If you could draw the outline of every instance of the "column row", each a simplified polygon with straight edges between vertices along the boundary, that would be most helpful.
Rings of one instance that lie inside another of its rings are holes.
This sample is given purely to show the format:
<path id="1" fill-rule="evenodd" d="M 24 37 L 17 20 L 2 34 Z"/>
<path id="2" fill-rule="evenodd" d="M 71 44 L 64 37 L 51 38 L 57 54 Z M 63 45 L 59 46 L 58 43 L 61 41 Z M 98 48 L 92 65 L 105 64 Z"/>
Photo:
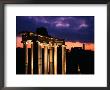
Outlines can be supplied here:
<path id="1" fill-rule="evenodd" d="M 33 42 L 31 42 L 31 74 L 35 73 L 33 72 L 34 60 L 33 56 L 34 54 L 33 53 L 38 54 L 38 61 L 37 59 L 38 63 L 38 74 L 42 74 L 43 72 L 42 70 L 44 69 L 44 75 L 45 74 L 57 74 L 57 70 L 58 70 L 57 66 L 58 62 L 57 63 L 58 58 L 57 60 L 58 54 L 57 55 L 58 49 L 57 51 L 58 46 L 57 45 L 51 46 L 50 46 L 47 44 L 45 44 L 43 48 L 44 48 L 44 57 L 41 56 L 43 56 L 42 53 L 42 47 L 40 42 L 38 42 L 38 46 L 37 49 L 38 47 L 37 51 L 38 49 L 37 53 L 35 53 L 33 49 L 34 49 L 33 46 Z M 61 64 L 62 68 L 61 66 L 62 70 L 62 74 L 66 74 L 66 49 L 65 45 L 62 45 L 62 55 L 61 53 L 62 61 L 61 59 L 62 62 L 62 66 Z M 26 56 L 25 61 L 25 72 L 27 75 L 28 71 L 28 51 L 27 44 L 25 44 L 25 58 Z M 43 62 L 44 59 L 44 68 L 43 67 L 42 69 L 43 63 L 41 62 Z"/>

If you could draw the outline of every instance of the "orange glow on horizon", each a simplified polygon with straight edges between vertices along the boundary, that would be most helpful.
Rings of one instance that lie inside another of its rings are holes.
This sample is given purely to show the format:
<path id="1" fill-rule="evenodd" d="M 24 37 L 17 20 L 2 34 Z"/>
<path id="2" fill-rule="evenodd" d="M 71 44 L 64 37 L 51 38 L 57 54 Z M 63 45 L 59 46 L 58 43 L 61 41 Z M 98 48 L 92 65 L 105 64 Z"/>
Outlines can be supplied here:
<path id="1" fill-rule="evenodd" d="M 19 48 L 17 47 L 23 48 L 23 44 L 21 43 L 22 39 L 20 36 L 17 36 L 16 39 L 16 47 Z"/>
<path id="2" fill-rule="evenodd" d="M 66 48 L 66 49 L 70 49 L 69 50 L 73 47 L 82 47 L 83 45 L 83 43 L 77 42 L 73 42 L 67 41 L 69 42 L 65 42 Z M 23 48 L 23 44 L 21 43 L 22 39 L 20 36 L 17 36 L 16 39 L 16 47 L 19 48 L 17 47 Z M 85 43 L 85 50 L 90 50 L 94 51 L 94 44 L 92 43 Z M 29 42 L 27 46 L 29 48 L 31 48 L 31 44 Z"/>
<path id="3" fill-rule="evenodd" d="M 64 44 L 68 46 L 66 48 L 70 50 L 73 46 L 73 48 L 76 47 L 83 47 L 83 43 L 77 42 L 71 42 L 67 41 L 69 42 L 64 42 L 66 43 Z M 85 43 L 85 50 L 90 50 L 94 51 L 94 44 L 92 43 Z"/>
<path id="4" fill-rule="evenodd" d="M 20 36 L 17 36 L 16 39 L 16 47 L 19 48 L 17 47 L 23 48 L 23 43 L 21 43 L 22 39 Z M 28 48 L 31 48 L 31 44 L 29 42 L 27 45 Z"/>

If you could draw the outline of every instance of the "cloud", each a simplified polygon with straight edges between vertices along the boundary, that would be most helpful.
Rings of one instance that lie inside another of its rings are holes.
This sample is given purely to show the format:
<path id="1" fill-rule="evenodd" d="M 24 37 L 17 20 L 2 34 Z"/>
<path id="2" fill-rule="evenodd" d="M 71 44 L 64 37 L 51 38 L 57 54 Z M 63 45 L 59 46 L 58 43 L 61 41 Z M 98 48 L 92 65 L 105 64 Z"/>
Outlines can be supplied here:
<path id="1" fill-rule="evenodd" d="M 82 23 L 79 25 L 79 29 L 83 28 L 87 28 L 88 26 L 84 20 L 80 22 Z"/>
<path id="2" fill-rule="evenodd" d="M 70 27 L 70 23 L 68 22 L 66 17 L 57 17 L 56 20 L 54 20 L 51 24 L 57 28 L 69 28 Z"/>
<path id="3" fill-rule="evenodd" d="M 56 27 L 69 27 L 70 25 L 68 23 L 64 24 L 63 23 L 60 23 L 56 24 Z"/>
<path id="4" fill-rule="evenodd" d="M 59 27 L 66 27 L 66 28 L 70 26 L 70 24 L 69 23 L 65 23 L 59 22 L 61 23 L 56 23 L 56 25 L 54 26 Z"/>
<path id="5" fill-rule="evenodd" d="M 84 23 L 82 24 L 78 27 L 83 28 L 84 26 L 84 28 L 88 27 L 88 25 Z"/>
<path id="6" fill-rule="evenodd" d="M 28 16 L 28 18 L 34 21 L 36 22 L 34 23 L 40 23 L 38 22 L 43 23 L 50 23 L 45 17 L 41 16 Z"/>
<path id="7" fill-rule="evenodd" d="M 78 17 L 74 17 L 68 16 L 69 17 L 65 16 L 58 16 L 54 17 L 50 16 L 52 17 L 46 16 L 32 16 L 34 17 L 30 16 L 28 18 L 35 21 L 36 24 L 40 23 L 45 24 L 47 24 L 52 27 L 61 28 L 69 28 L 70 31 L 71 29 L 74 30 L 79 30 L 83 28 L 87 28 L 88 26 L 85 20 L 83 19 L 79 19 Z"/>
<path id="8" fill-rule="evenodd" d="M 84 16 L 86 17 L 82 16 L 83 17 L 79 16 L 29 16 L 25 16 L 25 18 L 20 16 L 18 16 L 16 22 L 17 20 L 17 27 L 16 25 L 17 33 L 23 30 L 32 31 L 34 32 L 36 29 L 37 28 L 42 26 L 46 27 L 49 34 L 56 37 L 64 39 L 67 41 L 73 41 L 88 42 L 94 42 L 94 18 L 90 16 Z"/>

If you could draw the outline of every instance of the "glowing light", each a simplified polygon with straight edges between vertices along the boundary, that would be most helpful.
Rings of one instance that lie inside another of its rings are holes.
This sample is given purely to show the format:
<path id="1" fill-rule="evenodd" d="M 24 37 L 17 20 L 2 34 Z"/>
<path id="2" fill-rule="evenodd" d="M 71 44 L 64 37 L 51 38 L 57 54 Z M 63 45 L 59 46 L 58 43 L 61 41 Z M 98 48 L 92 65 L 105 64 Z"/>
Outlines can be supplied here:
<path id="1" fill-rule="evenodd" d="M 17 36 L 16 39 L 16 47 L 18 47 L 23 48 L 23 44 L 21 43 L 22 39 L 20 36 Z"/>
<path id="2" fill-rule="evenodd" d="M 70 49 L 69 50 L 73 47 L 82 47 L 83 45 L 83 43 L 77 42 L 68 42 L 70 41 L 66 42 L 65 41 L 66 49 Z M 17 47 L 23 48 L 23 44 L 21 43 L 22 39 L 22 37 L 17 36 L 16 39 L 16 47 L 19 48 Z M 94 51 L 94 44 L 92 43 L 85 43 L 85 48 L 86 50 L 90 50 Z M 29 48 L 31 48 L 31 42 L 30 44 L 31 41 L 29 39 L 27 46 Z M 40 42 L 39 41 L 35 41 L 38 42 L 40 45 Z M 48 43 L 51 45 L 51 42 Z M 42 48 L 43 48 L 43 47 L 42 46 Z"/>
<path id="3" fill-rule="evenodd" d="M 73 47 L 73 48 L 76 47 L 82 47 L 83 45 L 83 43 L 79 42 L 65 42 L 65 44 L 66 46 L 67 44 L 66 49 L 70 49 L 69 50 Z M 92 43 L 85 43 L 85 50 L 90 50 L 94 51 L 94 44 Z"/>

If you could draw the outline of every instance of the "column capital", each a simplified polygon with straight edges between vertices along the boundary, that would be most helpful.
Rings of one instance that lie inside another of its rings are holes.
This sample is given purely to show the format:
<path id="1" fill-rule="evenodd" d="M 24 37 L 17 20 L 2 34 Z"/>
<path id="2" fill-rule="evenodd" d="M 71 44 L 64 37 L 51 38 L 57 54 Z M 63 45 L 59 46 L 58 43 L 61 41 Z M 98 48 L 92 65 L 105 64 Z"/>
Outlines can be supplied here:
<path id="1" fill-rule="evenodd" d="M 66 47 L 66 45 L 61 45 L 64 47 Z"/>

